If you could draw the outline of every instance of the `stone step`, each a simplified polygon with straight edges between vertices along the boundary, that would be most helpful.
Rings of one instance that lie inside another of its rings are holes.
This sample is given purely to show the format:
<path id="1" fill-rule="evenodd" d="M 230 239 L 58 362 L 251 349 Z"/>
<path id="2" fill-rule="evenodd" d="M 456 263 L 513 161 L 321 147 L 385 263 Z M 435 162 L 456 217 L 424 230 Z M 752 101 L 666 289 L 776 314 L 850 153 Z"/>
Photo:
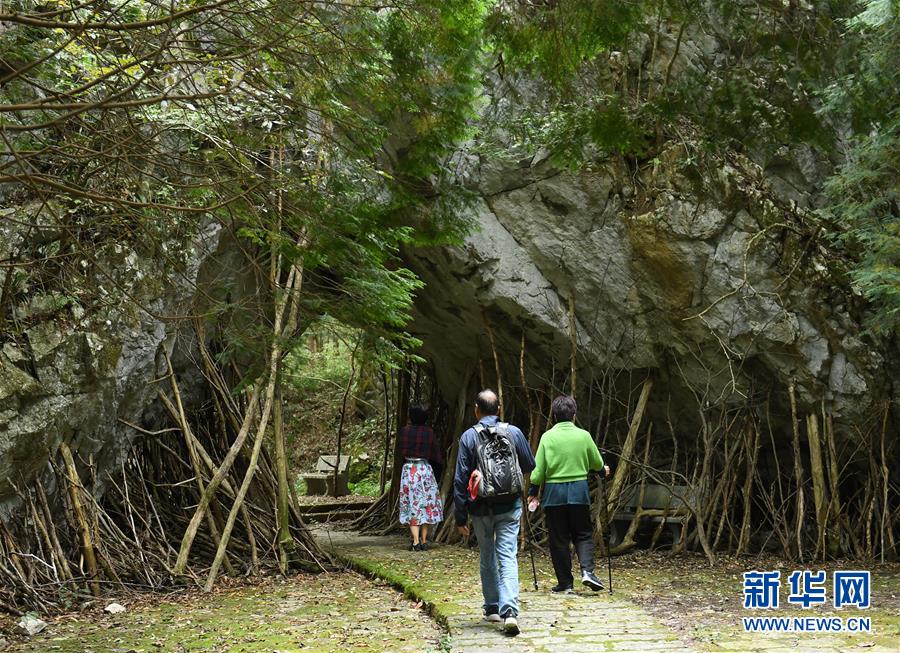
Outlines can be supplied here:
<path id="1" fill-rule="evenodd" d="M 319 503 L 302 504 L 298 506 L 299 511 L 302 515 L 340 510 L 364 510 L 370 507 L 374 503 L 375 499 L 359 499 L 361 500 L 347 501 L 319 502 Z"/>
<path id="2" fill-rule="evenodd" d="M 348 509 L 346 510 L 318 511 L 314 512 L 301 512 L 301 516 L 306 523 L 318 523 L 342 521 L 350 521 L 359 517 L 365 512 L 365 509 Z"/>

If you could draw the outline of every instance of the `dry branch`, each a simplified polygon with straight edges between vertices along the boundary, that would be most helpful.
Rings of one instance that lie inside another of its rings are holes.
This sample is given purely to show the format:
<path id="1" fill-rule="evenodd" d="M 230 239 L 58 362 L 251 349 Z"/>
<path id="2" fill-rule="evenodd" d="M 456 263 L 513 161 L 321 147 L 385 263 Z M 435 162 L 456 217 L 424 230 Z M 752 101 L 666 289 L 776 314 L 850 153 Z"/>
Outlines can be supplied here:
<path id="1" fill-rule="evenodd" d="M 88 519 L 85 512 L 80 494 L 82 487 L 71 450 L 64 441 L 60 446 L 60 451 L 63 457 L 68 477 L 68 487 L 74 513 L 79 526 L 82 542 L 82 550 L 91 580 L 91 589 L 95 596 L 99 594 L 99 586 L 96 581 L 98 569 L 92 534 Z"/>
<path id="2" fill-rule="evenodd" d="M 653 384 L 652 378 L 648 377 L 643 383 L 641 391 L 619 459 L 607 498 L 609 514 L 614 514 L 623 487 L 630 468 L 630 462 L 633 457 L 634 447 L 639 429 Z"/>
<path id="3" fill-rule="evenodd" d="M 804 486 L 799 435 L 799 421 L 796 402 L 794 380 L 790 379 L 788 390 L 791 412 L 791 420 L 793 437 L 792 441 L 794 462 L 794 473 L 796 498 L 795 521 L 795 533 L 797 558 L 803 562 L 802 528 L 804 517 Z"/>

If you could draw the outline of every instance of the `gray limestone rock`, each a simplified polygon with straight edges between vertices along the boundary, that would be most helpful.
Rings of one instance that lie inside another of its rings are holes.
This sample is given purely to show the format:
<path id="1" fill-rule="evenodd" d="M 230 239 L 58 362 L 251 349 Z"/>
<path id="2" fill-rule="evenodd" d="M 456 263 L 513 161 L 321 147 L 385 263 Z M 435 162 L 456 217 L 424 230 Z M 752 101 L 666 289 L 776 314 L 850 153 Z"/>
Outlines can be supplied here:
<path id="1" fill-rule="evenodd" d="M 30 614 L 25 614 L 16 624 L 19 629 L 28 636 L 33 636 L 43 631 L 48 625 L 48 623 Z"/>
<path id="2" fill-rule="evenodd" d="M 460 384 L 486 363 L 492 369 L 488 324 L 503 355 L 507 382 L 519 386 L 518 351 L 524 333 L 528 376 L 538 388 L 554 369 L 567 369 L 570 350 L 569 301 L 573 301 L 581 378 L 611 370 L 651 371 L 667 381 L 664 392 L 693 401 L 699 388 L 708 401 L 726 404 L 744 401 L 749 392 L 770 392 L 785 398 L 789 379 L 795 379 L 802 410 L 816 410 L 822 400 L 839 420 L 851 421 L 866 414 L 879 396 L 892 393 L 885 370 L 885 350 L 861 334 L 863 313 L 848 314 L 853 292 L 794 236 L 807 231 L 801 207 L 815 203 L 812 197 L 800 201 L 778 183 L 766 184 L 766 171 L 746 159 L 723 164 L 700 185 L 686 180 L 677 155 L 666 151 L 647 179 L 629 177 L 615 158 L 598 161 L 582 172 L 557 171 L 543 161 L 536 167 L 522 166 L 522 161 L 482 163 L 474 176 L 483 197 L 472 208 L 479 230 L 461 247 L 405 253 L 407 262 L 428 284 L 419 294 L 412 327 L 434 360 L 448 396 L 456 396 Z M 805 194 L 822 177 L 808 151 L 796 166 Z"/>
<path id="3" fill-rule="evenodd" d="M 185 313 L 197 289 L 193 282 L 201 265 L 218 242 L 218 227 L 210 227 L 198 233 L 180 274 L 161 282 L 158 261 L 142 258 L 120 246 L 103 254 L 106 269 L 114 272 L 119 282 L 115 288 L 103 288 L 104 278 L 98 278 L 98 291 L 108 299 L 99 309 L 93 308 L 89 313 L 73 310 L 80 306 L 74 296 L 61 299 L 58 291 L 35 295 L 17 309 L 16 319 L 29 326 L 14 341 L 5 343 L 0 354 L 0 515 L 9 512 L 17 501 L 14 487 L 28 487 L 36 476 L 49 470 L 47 462 L 62 441 L 69 442 L 82 460 L 93 460 L 97 467 L 98 486 L 102 491 L 104 472 L 117 467 L 137 433 L 124 422 L 139 424 L 157 394 L 152 380 L 159 377 L 158 356 L 161 346 L 171 349 L 178 324 L 164 319 L 166 315 Z M 47 473 L 48 489 L 53 490 L 53 476 Z M 10 233 L 14 242 L 19 235 Z"/>
<path id="4" fill-rule="evenodd" d="M 816 187 L 824 177 L 822 162 L 807 148 L 788 148 L 760 166 L 739 156 L 699 163 L 686 156 L 685 144 L 669 144 L 651 164 L 634 171 L 619 157 L 598 158 L 580 171 L 559 169 L 546 151 L 487 157 L 463 149 L 455 158 L 462 182 L 479 194 L 468 210 L 476 228 L 461 245 L 403 252 L 404 261 L 427 285 L 417 296 L 411 331 L 424 341 L 424 352 L 434 359 L 444 397 L 458 397 L 479 374 L 486 385 L 494 383 L 490 328 L 510 393 L 516 394 L 523 337 L 526 379 L 530 386 L 564 388 L 574 336 L 580 382 L 606 375 L 655 375 L 662 381 L 650 409 L 664 424 L 672 403 L 684 414 L 692 413 L 698 397 L 712 406 L 744 403 L 751 393 L 767 393 L 783 401 L 792 378 L 804 412 L 825 407 L 846 424 L 866 416 L 878 401 L 895 396 L 890 371 L 896 369 L 896 353 L 863 332 L 861 304 L 814 236 L 805 208 L 817 205 Z M 46 468 L 48 456 L 65 440 L 102 469 L 117 465 L 135 434 L 124 422 L 145 422 L 157 391 L 149 382 L 162 372 L 159 351 L 191 346 L 191 336 L 180 337 L 175 323 L 162 318 L 190 306 L 200 313 L 236 294 L 256 302 L 253 281 L 233 275 L 240 266 L 239 248 L 212 225 L 187 244 L 184 270 L 162 277 L 157 264 L 124 247 L 104 253 L 104 264 L 116 274 L 117 287 L 100 280 L 103 308 L 87 311 L 77 300 L 78 288 L 40 292 L 21 281 L 16 318 L 26 325 L 20 338 L 3 343 L 0 353 L 0 513 L 14 500 L 13 484 L 27 483 Z M 0 220 L 0 257 L 21 246 L 25 235 Z M 55 236 L 48 230 L 35 236 L 37 248 Z M 698 35 L 684 47 L 710 48 Z M 183 386 L 190 396 L 191 378 Z"/>

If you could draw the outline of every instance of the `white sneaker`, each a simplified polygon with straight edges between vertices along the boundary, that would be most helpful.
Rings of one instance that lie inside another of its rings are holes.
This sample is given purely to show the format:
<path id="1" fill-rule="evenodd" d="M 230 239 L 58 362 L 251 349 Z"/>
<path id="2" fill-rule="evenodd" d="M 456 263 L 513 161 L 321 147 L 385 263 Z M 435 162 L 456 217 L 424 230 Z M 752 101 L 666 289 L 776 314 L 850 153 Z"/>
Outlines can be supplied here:
<path id="1" fill-rule="evenodd" d="M 491 623 L 498 623 L 502 622 L 502 619 L 498 613 L 488 614 L 484 615 L 484 620 Z"/>
<path id="2" fill-rule="evenodd" d="M 505 634 L 512 636 L 517 636 L 520 632 L 516 617 L 510 617 L 505 618 L 503 628 Z"/>
<path id="3" fill-rule="evenodd" d="M 582 585 L 589 587 L 592 590 L 596 592 L 605 588 L 602 583 L 592 572 L 586 571 L 582 571 Z"/>

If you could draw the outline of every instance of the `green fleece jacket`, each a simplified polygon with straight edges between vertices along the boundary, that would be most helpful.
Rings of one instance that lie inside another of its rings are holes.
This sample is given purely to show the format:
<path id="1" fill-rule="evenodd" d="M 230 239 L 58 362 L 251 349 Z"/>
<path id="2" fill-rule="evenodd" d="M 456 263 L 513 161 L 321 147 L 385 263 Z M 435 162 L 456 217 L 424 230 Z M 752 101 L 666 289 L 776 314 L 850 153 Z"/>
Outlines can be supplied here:
<path id="1" fill-rule="evenodd" d="M 587 479 L 588 471 L 599 471 L 603 469 L 604 463 L 601 455 L 589 432 L 577 427 L 571 422 L 560 422 L 542 435 L 536 455 L 536 466 L 530 477 L 531 485 L 536 486 L 546 483 L 563 483 Z"/>

